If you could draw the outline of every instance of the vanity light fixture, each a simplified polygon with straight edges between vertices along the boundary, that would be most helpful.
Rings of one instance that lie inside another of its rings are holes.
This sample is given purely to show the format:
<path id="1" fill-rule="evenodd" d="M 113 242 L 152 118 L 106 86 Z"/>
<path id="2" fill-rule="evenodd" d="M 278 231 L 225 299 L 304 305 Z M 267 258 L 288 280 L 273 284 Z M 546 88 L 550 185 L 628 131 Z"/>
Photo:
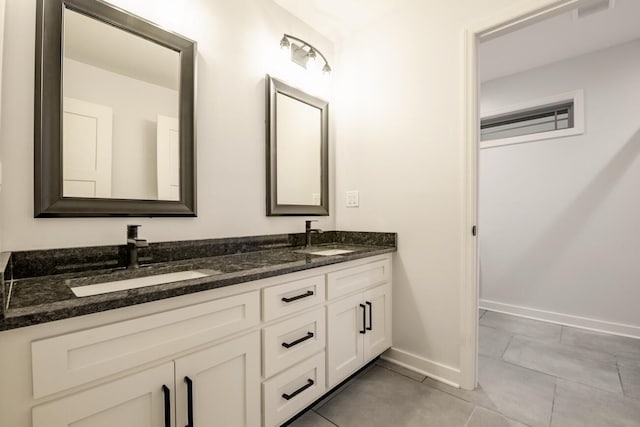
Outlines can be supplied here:
<path id="1" fill-rule="evenodd" d="M 322 69 L 323 74 L 328 75 L 332 71 L 325 57 L 319 50 L 300 38 L 286 34 L 284 34 L 280 42 L 280 47 L 285 53 L 290 60 L 306 69 L 314 69 L 319 67 L 318 54 L 324 62 Z M 291 40 L 301 43 L 300 45 L 291 42 Z"/>

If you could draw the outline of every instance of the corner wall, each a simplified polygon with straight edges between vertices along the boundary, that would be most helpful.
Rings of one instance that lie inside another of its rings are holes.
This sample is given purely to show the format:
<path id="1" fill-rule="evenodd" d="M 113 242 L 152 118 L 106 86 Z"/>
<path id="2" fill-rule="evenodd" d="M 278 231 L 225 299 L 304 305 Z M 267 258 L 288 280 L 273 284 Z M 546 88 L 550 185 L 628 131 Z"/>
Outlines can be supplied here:
<path id="1" fill-rule="evenodd" d="M 271 1 L 257 0 L 195 0 L 173 1 L 143 0 L 111 0 L 114 4 L 198 42 L 197 121 L 197 164 L 198 218 L 87 218 L 65 219 L 51 218 L 33 219 L 33 120 L 35 33 L 35 0 L 7 0 L 4 45 L 4 72 L 2 76 L 2 121 L 0 155 L 4 165 L 2 191 L 0 195 L 0 230 L 5 235 L 1 250 L 18 250 L 124 243 L 126 223 L 142 223 L 141 235 L 150 241 L 184 240 L 235 236 L 302 232 L 304 218 L 265 216 L 265 73 L 307 90 L 317 89 L 302 68 L 292 64 L 283 65 L 278 45 L 283 32 L 294 34 L 313 43 L 332 61 L 333 43 Z M 332 207 L 330 217 L 320 217 L 320 229 L 335 229 L 335 211 Z M 333 166 L 330 172 L 330 191 L 333 192 Z"/>
<path id="2" fill-rule="evenodd" d="M 484 83 L 481 92 L 481 109 L 488 112 L 499 107 L 584 88 L 585 100 L 585 134 L 576 136 L 484 149 L 480 152 L 480 213 L 481 307 L 573 325 L 640 337 L 640 289 L 638 285 L 640 244 L 640 200 L 638 189 L 640 176 L 640 39 L 632 42 Z"/>

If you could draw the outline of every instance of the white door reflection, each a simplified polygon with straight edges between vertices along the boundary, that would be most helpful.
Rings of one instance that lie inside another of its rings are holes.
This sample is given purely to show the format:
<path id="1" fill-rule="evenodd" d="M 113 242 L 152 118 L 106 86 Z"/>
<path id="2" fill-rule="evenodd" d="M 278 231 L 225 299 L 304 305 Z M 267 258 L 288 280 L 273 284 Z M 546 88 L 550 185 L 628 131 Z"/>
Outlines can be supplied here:
<path id="1" fill-rule="evenodd" d="M 179 140 L 179 120 L 176 118 L 158 115 L 157 120 L 157 171 L 158 199 L 163 200 L 179 200 L 180 196 L 179 185 L 179 157 L 180 153 Z"/>
<path id="2" fill-rule="evenodd" d="M 112 146 L 112 117 L 113 113 L 110 107 L 65 97 L 63 103 L 63 197 L 92 197 L 111 198 Z"/>

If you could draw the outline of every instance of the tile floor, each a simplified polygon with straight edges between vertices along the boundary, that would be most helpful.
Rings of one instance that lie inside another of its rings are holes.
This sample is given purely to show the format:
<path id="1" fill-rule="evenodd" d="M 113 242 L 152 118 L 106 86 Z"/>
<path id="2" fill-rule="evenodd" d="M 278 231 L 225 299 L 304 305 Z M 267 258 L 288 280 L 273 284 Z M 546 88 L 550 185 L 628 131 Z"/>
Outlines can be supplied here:
<path id="1" fill-rule="evenodd" d="M 385 361 L 379 360 L 292 423 L 289 427 L 431 427 L 520 427 L 524 426 L 581 427 L 640 427 L 640 340 L 598 333 L 481 310 L 480 315 L 479 386 L 475 391 L 457 389 Z"/>

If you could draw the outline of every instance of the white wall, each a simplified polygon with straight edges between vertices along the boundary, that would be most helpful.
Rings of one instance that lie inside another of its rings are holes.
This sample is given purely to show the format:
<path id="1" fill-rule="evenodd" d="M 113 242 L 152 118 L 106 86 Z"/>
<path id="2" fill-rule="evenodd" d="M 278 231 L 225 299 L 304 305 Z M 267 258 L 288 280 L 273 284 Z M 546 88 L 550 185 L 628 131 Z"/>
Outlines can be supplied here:
<path id="1" fill-rule="evenodd" d="M 632 42 L 488 82 L 482 85 L 481 108 L 486 111 L 521 102 L 578 89 L 585 89 L 585 131 L 584 135 L 480 150 L 480 209 L 481 305 L 488 307 L 600 329 L 640 336 L 640 289 L 638 285 L 640 244 L 640 200 L 638 189 L 640 176 L 640 39 Z"/>
<path id="2" fill-rule="evenodd" d="M 122 243 L 125 238 L 125 223 L 142 223 L 141 235 L 151 241 L 160 241 L 295 232 L 303 232 L 303 218 L 269 218 L 265 216 L 265 102 L 264 75 L 269 73 L 296 86 L 327 97 L 327 87 L 315 85 L 301 67 L 283 62 L 279 50 L 279 40 L 285 32 L 299 36 L 315 45 L 332 61 L 333 44 L 271 1 L 257 0 L 187 0 L 179 2 L 164 0 L 112 0 L 115 4 L 198 42 L 197 125 L 198 218 L 84 219 L 33 219 L 33 123 L 35 16 L 35 1 L 8 0 L 6 10 L 5 42 L 2 102 L 12 108 L 3 110 L 0 156 L 4 164 L 4 180 L 0 203 L 1 228 L 4 232 L 3 251 Z M 320 228 L 335 229 L 335 215 L 320 218 Z M 330 185 L 334 185 L 332 171 Z"/>
<path id="3" fill-rule="evenodd" d="M 334 107 L 337 117 L 337 223 L 339 229 L 360 229 L 398 232 L 398 252 L 394 262 L 394 339 L 392 357 L 414 368 L 454 383 L 459 383 L 466 372 L 461 372 L 460 358 L 462 334 L 460 306 L 463 278 L 463 233 L 469 232 L 464 225 L 464 117 L 464 28 L 505 13 L 506 8 L 515 17 L 530 7 L 542 5 L 543 1 L 533 2 L 505 0 L 467 0 L 454 2 L 434 1 L 408 2 L 405 8 L 362 30 L 339 45 Z M 344 208 L 345 193 L 349 190 L 360 190 L 360 208 Z"/>

